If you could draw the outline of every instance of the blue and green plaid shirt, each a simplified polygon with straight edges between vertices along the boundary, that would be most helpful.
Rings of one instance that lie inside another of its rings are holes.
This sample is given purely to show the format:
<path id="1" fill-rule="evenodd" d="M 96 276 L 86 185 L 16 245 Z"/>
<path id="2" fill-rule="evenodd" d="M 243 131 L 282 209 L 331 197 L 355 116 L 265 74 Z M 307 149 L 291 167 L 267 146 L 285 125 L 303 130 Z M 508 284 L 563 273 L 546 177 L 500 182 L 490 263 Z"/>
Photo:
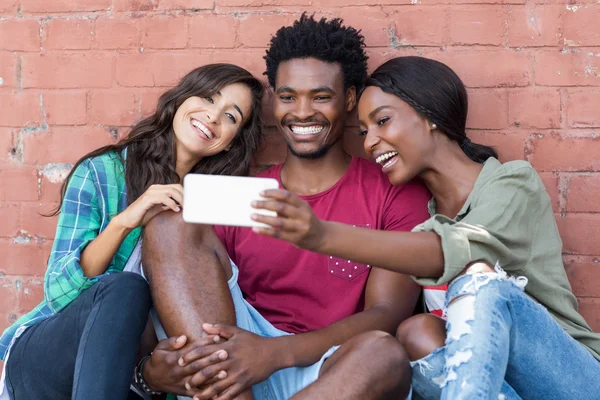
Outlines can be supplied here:
<path id="1" fill-rule="evenodd" d="M 4 359 L 10 344 L 17 330 L 22 326 L 29 326 L 40 322 L 60 311 L 104 276 L 123 270 L 138 241 L 141 229 L 135 229 L 124 240 L 104 274 L 93 278 L 85 278 L 79 262 L 83 249 L 105 229 L 112 218 L 126 208 L 127 202 L 124 167 L 118 154 L 113 152 L 85 160 L 76 169 L 69 181 L 59 216 L 55 239 L 49 259 L 44 282 L 44 300 L 30 312 L 20 318 L 11 326 L 5 330 L 0 339 L 0 359 Z"/>

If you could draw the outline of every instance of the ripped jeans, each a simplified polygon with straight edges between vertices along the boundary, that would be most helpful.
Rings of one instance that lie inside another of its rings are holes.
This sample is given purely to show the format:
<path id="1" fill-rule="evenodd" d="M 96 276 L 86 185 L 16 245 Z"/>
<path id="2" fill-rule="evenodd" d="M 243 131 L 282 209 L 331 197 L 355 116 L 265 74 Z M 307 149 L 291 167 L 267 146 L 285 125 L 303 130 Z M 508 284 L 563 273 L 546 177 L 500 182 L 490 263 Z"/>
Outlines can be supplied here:
<path id="1" fill-rule="evenodd" d="M 460 276 L 449 286 L 446 301 L 448 321 L 446 345 L 420 360 L 413 362 L 413 399 L 438 399 L 463 400 L 493 399 L 506 400 L 520 399 L 551 400 L 588 400 L 600 398 L 600 362 L 594 358 L 588 350 L 567 334 L 546 309 L 524 293 L 527 278 L 513 278 L 497 267 L 498 273 L 482 273 Z"/>

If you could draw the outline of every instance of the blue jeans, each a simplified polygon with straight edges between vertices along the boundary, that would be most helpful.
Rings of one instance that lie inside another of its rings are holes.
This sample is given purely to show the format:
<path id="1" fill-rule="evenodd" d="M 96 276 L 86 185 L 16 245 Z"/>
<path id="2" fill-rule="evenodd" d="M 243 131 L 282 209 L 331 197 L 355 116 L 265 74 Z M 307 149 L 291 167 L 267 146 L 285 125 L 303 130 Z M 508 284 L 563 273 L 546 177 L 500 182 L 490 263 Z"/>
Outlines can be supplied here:
<path id="1" fill-rule="evenodd" d="M 600 398 L 600 362 L 594 358 L 588 350 L 566 333 L 546 309 L 524 293 L 525 279 L 508 277 L 503 271 L 499 273 L 483 273 L 458 277 L 449 287 L 446 300 L 448 320 L 446 346 L 413 363 L 413 390 L 416 398 L 430 399 L 475 400 L 482 399 L 583 400 Z"/>
<path id="2" fill-rule="evenodd" d="M 13 345 L 7 362 L 6 381 L 10 398 L 14 400 L 36 399 L 43 400 L 113 400 L 135 398 L 129 388 L 132 378 L 141 335 L 146 325 L 151 305 L 150 291 L 147 283 L 141 276 L 128 272 L 108 275 L 80 295 L 70 304 L 54 316 L 26 329 Z"/>

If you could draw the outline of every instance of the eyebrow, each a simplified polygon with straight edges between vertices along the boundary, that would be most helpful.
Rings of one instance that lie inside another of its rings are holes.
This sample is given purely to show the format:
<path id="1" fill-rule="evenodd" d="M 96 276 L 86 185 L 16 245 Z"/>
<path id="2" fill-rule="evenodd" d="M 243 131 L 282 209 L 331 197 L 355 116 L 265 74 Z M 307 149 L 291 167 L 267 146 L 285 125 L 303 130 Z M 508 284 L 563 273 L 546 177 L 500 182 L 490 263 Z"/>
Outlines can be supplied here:
<path id="1" fill-rule="evenodd" d="M 320 93 L 324 92 L 332 94 L 334 93 L 334 90 L 329 87 L 325 86 L 321 86 L 310 90 L 310 94 Z M 277 89 L 276 93 L 296 93 L 296 90 L 288 86 L 282 86 Z"/>
<path id="2" fill-rule="evenodd" d="M 385 105 L 378 107 L 369 113 L 369 118 L 373 118 L 373 116 L 377 114 L 379 112 L 385 109 L 388 109 L 392 107 Z"/>
<path id="3" fill-rule="evenodd" d="M 239 108 L 237 104 L 233 104 L 234 109 L 239 113 L 243 121 L 244 118 L 244 115 L 240 108 Z M 214 93 L 220 96 L 222 96 L 220 90 L 219 90 Z"/>

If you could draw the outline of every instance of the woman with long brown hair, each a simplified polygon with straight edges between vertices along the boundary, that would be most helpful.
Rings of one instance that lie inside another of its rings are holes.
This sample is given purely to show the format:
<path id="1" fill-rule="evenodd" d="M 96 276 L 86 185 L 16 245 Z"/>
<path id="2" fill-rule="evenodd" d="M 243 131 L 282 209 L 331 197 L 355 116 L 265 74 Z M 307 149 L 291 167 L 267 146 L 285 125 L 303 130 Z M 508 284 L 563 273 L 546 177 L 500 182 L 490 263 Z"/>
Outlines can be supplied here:
<path id="1" fill-rule="evenodd" d="M 128 136 L 116 144 L 105 146 L 86 155 L 77 162 L 63 185 L 57 231 L 46 274 L 44 300 L 32 311 L 22 317 L 6 330 L 0 339 L 0 359 L 5 359 L 6 386 L 0 381 L 0 398 L 19 399 L 127 399 L 141 336 L 147 321 L 151 303 L 148 285 L 140 275 L 139 257 L 142 227 L 153 217 L 164 210 L 180 211 L 182 202 L 182 178 L 188 173 L 247 175 L 253 154 L 261 142 L 261 114 L 262 84 L 246 70 L 230 64 L 211 64 L 196 69 L 187 74 L 178 85 L 161 96 L 155 113 L 136 124 Z"/>

